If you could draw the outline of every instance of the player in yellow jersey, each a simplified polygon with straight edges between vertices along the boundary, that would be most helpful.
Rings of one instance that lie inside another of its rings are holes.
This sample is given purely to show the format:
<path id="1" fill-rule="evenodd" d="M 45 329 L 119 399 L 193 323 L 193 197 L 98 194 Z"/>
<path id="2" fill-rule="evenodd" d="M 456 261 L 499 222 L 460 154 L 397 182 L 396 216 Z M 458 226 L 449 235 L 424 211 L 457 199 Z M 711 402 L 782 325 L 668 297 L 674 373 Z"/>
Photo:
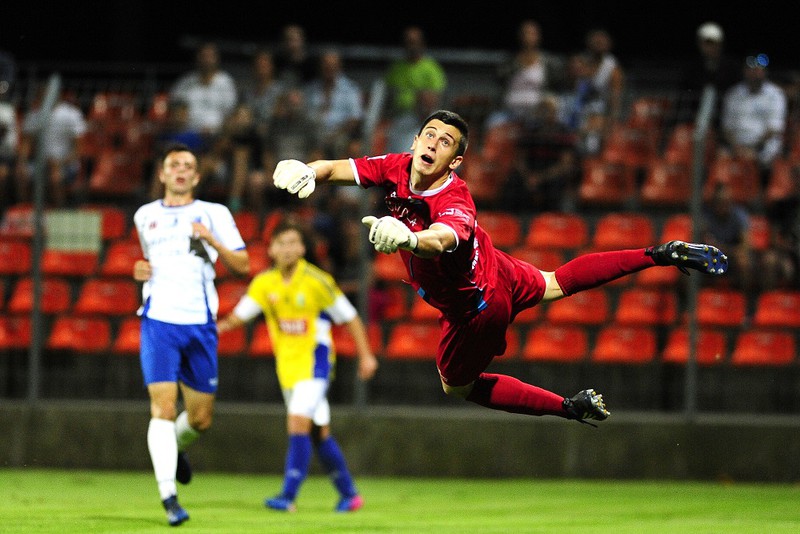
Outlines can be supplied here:
<path id="1" fill-rule="evenodd" d="M 303 233 L 300 227 L 291 223 L 282 223 L 274 230 L 268 251 L 273 262 L 272 268 L 259 274 L 251 281 L 248 290 L 231 313 L 218 321 L 219 333 L 242 326 L 263 313 L 276 359 L 276 370 L 287 408 L 288 445 L 283 488 L 280 494 L 264 501 L 268 508 L 284 511 L 294 511 L 296 496 L 307 474 L 313 447 L 340 494 L 340 499 L 335 509 L 340 512 L 355 511 L 363 506 L 363 500 L 356 489 L 340 448 L 330 432 L 330 408 L 326 395 L 335 365 L 335 355 L 331 333 L 331 324 L 346 324 L 355 341 L 358 354 L 358 377 L 363 380 L 371 379 L 379 365 L 370 348 L 364 326 L 355 309 L 339 288 L 331 275 L 307 261 Z"/>

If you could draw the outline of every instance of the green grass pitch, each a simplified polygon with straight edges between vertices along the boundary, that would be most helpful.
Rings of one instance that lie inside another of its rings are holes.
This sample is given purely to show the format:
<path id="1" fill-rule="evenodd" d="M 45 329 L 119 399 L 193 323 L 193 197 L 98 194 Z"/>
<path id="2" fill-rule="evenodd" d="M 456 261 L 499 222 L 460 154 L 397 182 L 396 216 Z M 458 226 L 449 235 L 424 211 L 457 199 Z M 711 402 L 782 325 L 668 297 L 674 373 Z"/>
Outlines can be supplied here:
<path id="1" fill-rule="evenodd" d="M 563 480 L 507 479 L 489 480 L 460 479 L 357 477 L 357 484 L 367 503 L 363 509 L 355 513 L 339 514 L 332 511 L 337 497 L 327 478 L 312 475 L 302 489 L 294 515 L 264 509 L 262 499 L 279 491 L 280 476 L 227 474 L 198 472 L 190 485 L 179 488 L 181 502 L 192 518 L 179 529 L 195 533 L 301 533 L 305 532 L 428 533 L 690 533 L 800 533 L 800 486 L 794 485 L 660 481 Z M 162 532 L 168 529 L 151 473 L 71 470 L 0 469 L 0 533 L 121 533 Z"/>

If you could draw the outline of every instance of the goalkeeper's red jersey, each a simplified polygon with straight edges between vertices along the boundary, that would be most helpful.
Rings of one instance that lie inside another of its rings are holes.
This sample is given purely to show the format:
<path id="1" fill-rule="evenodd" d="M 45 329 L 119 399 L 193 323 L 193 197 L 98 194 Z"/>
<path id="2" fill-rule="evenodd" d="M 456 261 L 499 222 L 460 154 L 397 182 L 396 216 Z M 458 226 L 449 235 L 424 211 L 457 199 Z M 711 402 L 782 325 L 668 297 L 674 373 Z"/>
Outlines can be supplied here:
<path id="1" fill-rule="evenodd" d="M 465 182 L 453 172 L 443 186 L 435 190 L 416 192 L 410 189 L 410 174 L 412 155 L 407 153 L 357 158 L 352 160 L 356 181 L 361 187 L 383 186 L 386 190 L 385 202 L 390 214 L 414 231 L 424 230 L 434 223 L 445 225 L 452 230 L 458 241 L 455 249 L 431 259 L 423 259 L 404 250 L 400 251 L 411 285 L 422 297 L 452 320 L 468 319 L 486 306 L 497 283 L 497 253 L 488 234 L 477 224 L 475 204 Z"/>

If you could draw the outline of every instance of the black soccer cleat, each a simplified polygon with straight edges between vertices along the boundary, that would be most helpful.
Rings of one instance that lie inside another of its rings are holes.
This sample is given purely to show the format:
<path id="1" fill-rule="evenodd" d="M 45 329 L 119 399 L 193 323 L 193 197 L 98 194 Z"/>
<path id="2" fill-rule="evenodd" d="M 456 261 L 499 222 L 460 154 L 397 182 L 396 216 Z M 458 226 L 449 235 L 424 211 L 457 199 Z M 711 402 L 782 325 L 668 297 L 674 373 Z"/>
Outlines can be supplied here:
<path id="1" fill-rule="evenodd" d="M 179 504 L 175 495 L 173 495 L 162 501 L 167 516 L 168 522 L 170 526 L 178 526 L 189 519 L 189 513 Z"/>
<path id="2" fill-rule="evenodd" d="M 565 398 L 562 405 L 569 419 L 574 419 L 582 423 L 593 425 L 585 420 L 589 419 L 601 421 L 607 419 L 611 414 L 606 408 L 601 394 L 596 393 L 593 389 L 588 389 L 580 392 L 571 398 Z"/>
<path id="3" fill-rule="evenodd" d="M 186 452 L 182 451 L 177 455 L 176 481 L 184 485 L 190 483 L 192 476 L 192 470 Z"/>
<path id="4" fill-rule="evenodd" d="M 652 257 L 657 265 L 673 265 L 679 268 L 685 274 L 689 274 L 688 269 L 692 269 L 708 274 L 721 275 L 728 271 L 728 257 L 713 245 L 689 243 L 676 240 L 654 247 L 647 248 L 645 254 Z"/>

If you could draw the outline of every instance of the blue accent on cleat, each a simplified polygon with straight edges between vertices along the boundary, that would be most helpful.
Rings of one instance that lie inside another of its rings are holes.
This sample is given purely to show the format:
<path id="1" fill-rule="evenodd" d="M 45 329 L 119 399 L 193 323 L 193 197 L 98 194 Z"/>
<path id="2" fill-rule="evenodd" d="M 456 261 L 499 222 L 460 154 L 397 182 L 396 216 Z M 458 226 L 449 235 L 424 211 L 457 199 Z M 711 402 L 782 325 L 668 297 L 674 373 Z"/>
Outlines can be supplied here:
<path id="1" fill-rule="evenodd" d="M 351 497 L 343 497 L 338 503 L 335 509 L 336 512 L 351 512 L 356 511 L 363 507 L 364 503 L 364 499 L 359 495 L 356 495 Z"/>
<path id="2" fill-rule="evenodd" d="M 646 249 L 645 253 L 653 258 L 657 265 L 674 265 L 687 275 L 689 274 L 688 269 L 693 269 L 706 274 L 721 275 L 728 271 L 728 257 L 716 247 L 706 244 L 689 243 L 675 240 L 659 246 Z"/>
<path id="3" fill-rule="evenodd" d="M 162 501 L 162 503 L 165 509 L 169 525 L 172 526 L 178 526 L 189 519 L 189 514 L 185 509 L 181 507 L 177 500 L 177 496 L 174 495 Z"/>
<path id="4" fill-rule="evenodd" d="M 274 510 L 288 512 L 296 512 L 296 507 L 293 501 L 289 499 L 282 495 L 279 495 L 272 498 L 265 499 L 264 504 L 266 507 Z"/>
<path id="5" fill-rule="evenodd" d="M 192 470 L 186 452 L 179 452 L 177 458 L 176 481 L 182 484 L 187 484 L 191 481 L 192 477 Z"/>

